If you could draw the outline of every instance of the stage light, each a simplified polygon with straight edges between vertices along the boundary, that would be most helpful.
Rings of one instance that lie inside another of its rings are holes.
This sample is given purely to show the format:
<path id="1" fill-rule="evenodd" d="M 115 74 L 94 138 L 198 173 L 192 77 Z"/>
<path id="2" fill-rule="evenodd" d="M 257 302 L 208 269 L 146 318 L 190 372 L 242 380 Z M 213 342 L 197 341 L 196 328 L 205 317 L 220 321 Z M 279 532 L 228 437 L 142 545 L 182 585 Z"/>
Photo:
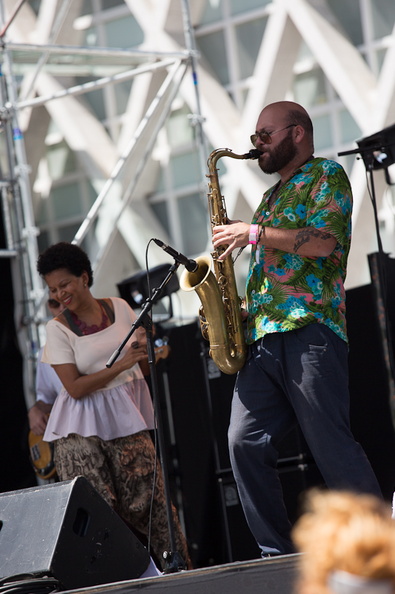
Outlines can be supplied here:
<path id="1" fill-rule="evenodd" d="M 147 276 L 147 271 L 141 271 L 117 284 L 117 287 L 121 298 L 125 299 L 133 309 L 140 309 L 146 300 L 152 296 L 153 289 L 158 288 L 166 277 L 170 268 L 169 264 L 162 264 L 148 270 L 148 279 Z M 162 320 L 171 318 L 173 314 L 171 295 L 179 290 L 179 283 L 177 275 L 173 274 L 169 281 L 165 286 L 163 290 L 162 295 L 157 305 L 155 305 L 155 312 L 152 318 L 158 317 Z M 168 304 L 167 309 L 163 299 L 168 298 Z"/>
<path id="2" fill-rule="evenodd" d="M 385 128 L 378 132 L 357 141 L 361 156 L 365 164 L 367 170 L 371 170 L 386 169 L 395 162 L 395 124 Z"/>

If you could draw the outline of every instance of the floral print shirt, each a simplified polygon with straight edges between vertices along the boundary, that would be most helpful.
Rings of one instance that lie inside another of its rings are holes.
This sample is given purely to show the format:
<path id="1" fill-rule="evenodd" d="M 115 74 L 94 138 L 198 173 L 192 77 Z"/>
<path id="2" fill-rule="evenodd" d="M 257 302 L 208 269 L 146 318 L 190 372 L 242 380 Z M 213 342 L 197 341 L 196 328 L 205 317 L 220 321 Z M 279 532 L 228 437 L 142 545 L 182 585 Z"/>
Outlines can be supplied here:
<path id="1" fill-rule="evenodd" d="M 246 308 L 248 312 L 246 342 L 250 344 L 268 333 L 289 331 L 317 322 L 328 326 L 346 342 L 345 296 L 344 283 L 351 238 L 352 193 L 348 178 L 343 168 L 334 161 L 321 158 L 313 158 L 295 172 L 292 178 L 282 186 L 273 205 L 269 209 L 268 200 L 278 185 L 274 186 L 265 193 L 251 223 L 265 226 L 292 229 L 310 226 L 333 235 L 337 240 L 336 247 L 328 257 L 306 257 L 261 245 L 252 247 L 250 265 L 246 285 Z"/>

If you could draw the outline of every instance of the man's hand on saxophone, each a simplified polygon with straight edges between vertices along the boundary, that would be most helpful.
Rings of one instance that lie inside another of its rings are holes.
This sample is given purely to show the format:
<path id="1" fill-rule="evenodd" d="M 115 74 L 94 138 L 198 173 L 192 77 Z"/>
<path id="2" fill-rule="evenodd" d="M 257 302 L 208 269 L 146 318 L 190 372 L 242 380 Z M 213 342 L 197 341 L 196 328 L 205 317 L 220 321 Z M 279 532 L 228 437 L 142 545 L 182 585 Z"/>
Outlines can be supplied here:
<path id="1" fill-rule="evenodd" d="M 249 242 L 250 229 L 251 225 L 239 220 L 232 220 L 226 225 L 220 225 L 213 227 L 212 231 L 213 237 L 213 245 L 215 249 L 222 245 L 228 245 L 227 249 L 217 259 L 223 261 L 226 257 L 230 255 L 235 248 L 247 246 Z"/>

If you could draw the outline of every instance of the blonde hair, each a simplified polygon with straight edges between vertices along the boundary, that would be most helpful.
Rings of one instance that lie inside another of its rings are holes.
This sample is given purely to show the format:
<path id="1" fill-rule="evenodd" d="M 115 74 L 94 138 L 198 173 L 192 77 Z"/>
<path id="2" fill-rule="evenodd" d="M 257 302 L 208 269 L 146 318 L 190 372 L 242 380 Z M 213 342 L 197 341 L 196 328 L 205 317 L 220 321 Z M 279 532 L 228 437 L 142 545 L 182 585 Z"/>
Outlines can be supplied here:
<path id="1" fill-rule="evenodd" d="M 307 494 L 304 512 L 293 528 L 292 535 L 295 545 L 300 552 L 305 553 L 300 559 L 298 589 L 298 594 L 331 594 L 332 590 L 328 587 L 328 579 L 336 572 L 344 572 L 371 580 L 387 580 L 392 586 L 392 591 L 395 592 L 395 523 L 391 516 L 391 507 L 372 495 L 358 495 L 350 492 L 330 491 L 326 492 L 314 490 Z"/>

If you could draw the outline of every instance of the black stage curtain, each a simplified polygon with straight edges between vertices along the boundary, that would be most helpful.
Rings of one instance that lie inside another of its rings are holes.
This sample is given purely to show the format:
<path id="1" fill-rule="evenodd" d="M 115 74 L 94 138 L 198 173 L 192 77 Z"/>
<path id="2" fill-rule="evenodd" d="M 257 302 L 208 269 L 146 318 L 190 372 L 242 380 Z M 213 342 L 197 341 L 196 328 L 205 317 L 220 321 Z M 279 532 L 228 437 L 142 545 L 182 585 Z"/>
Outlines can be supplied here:
<path id="1" fill-rule="evenodd" d="M 373 283 L 347 291 L 347 321 L 350 346 L 349 359 L 351 410 L 351 423 L 353 432 L 357 440 L 362 444 L 376 474 L 385 497 L 390 502 L 395 489 L 395 437 L 391 401 L 394 396 L 391 392 L 392 373 L 384 351 L 384 339 L 379 325 L 384 323 L 383 312 L 379 307 L 377 300 L 377 283 Z M 385 257 L 383 270 L 385 277 L 386 309 L 388 325 L 388 336 L 392 353 L 395 346 L 395 260 Z"/>
<path id="2" fill-rule="evenodd" d="M 1 380 L 0 393 L 0 417 L 1 421 L 0 444 L 2 455 L 2 470 L 0 474 L 0 492 L 26 488 L 36 484 L 35 475 L 30 463 L 28 451 L 27 439 L 28 427 L 26 406 L 23 387 L 23 360 L 18 346 L 14 318 L 14 301 L 10 261 L 8 258 L 0 258 L 0 277 L 2 281 L 2 289 L 0 295 L 1 314 L 0 319 L 0 376 Z M 0 244 L 2 249 L 6 248 L 3 222 L 1 219 L 0 230 Z"/>

